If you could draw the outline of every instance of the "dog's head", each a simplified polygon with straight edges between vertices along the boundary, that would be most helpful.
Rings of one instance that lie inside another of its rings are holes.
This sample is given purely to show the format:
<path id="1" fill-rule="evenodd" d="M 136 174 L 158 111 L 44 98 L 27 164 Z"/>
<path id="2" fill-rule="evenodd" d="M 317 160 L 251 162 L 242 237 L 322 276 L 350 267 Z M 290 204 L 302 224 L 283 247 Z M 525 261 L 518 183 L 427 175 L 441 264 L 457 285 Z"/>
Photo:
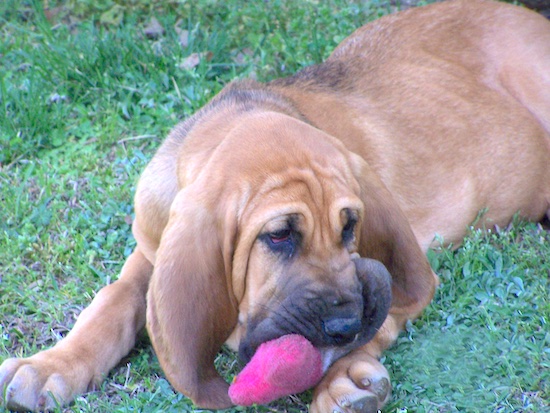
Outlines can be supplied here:
<path id="1" fill-rule="evenodd" d="M 407 221 L 383 185 L 362 159 L 345 149 L 339 141 L 306 123 L 285 115 L 270 112 L 251 115 L 228 132 L 190 184 L 178 194 L 172 206 L 170 220 L 161 240 L 148 297 L 148 329 L 162 367 L 173 386 L 203 407 L 222 408 L 230 405 L 226 384 L 213 367 L 214 357 L 233 330 L 241 358 L 247 362 L 261 343 L 289 333 L 302 334 L 321 350 L 325 368 L 341 356 L 370 340 L 387 316 L 390 306 L 402 307 L 414 302 L 419 272 L 431 272 Z"/>

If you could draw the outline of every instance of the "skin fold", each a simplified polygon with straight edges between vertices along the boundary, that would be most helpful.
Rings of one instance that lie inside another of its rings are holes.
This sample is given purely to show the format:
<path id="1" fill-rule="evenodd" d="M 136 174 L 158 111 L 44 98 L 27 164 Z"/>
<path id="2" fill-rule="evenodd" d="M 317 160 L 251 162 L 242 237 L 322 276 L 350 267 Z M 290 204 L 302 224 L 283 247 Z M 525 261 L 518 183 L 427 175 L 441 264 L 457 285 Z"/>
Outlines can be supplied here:
<path id="1" fill-rule="evenodd" d="M 163 371 L 174 388 L 192 399 L 198 406 L 214 409 L 229 407 L 228 385 L 214 368 L 213 359 L 225 342 L 247 361 L 261 343 L 289 333 L 302 334 L 321 351 L 325 375 L 313 393 L 310 412 L 377 412 L 391 395 L 390 376 L 378 359 L 410 319 L 415 319 L 430 302 L 438 282 L 425 257 L 437 234 L 456 247 L 481 209 L 487 211 L 477 223 L 478 227 L 505 226 L 515 214 L 537 222 L 550 212 L 550 23 L 535 13 L 512 5 L 482 0 L 454 0 L 383 17 L 355 31 L 337 47 L 325 63 L 304 69 L 296 75 L 264 84 L 253 81 L 232 82 L 204 108 L 174 128 L 142 174 L 136 192 L 133 231 L 137 244 L 116 282 L 102 289 L 79 317 L 72 331 L 54 347 L 24 359 L 9 358 L 0 367 L 0 388 L 6 389 L 2 400 L 9 409 L 24 411 L 47 409 L 65 403 L 98 384 L 133 346 L 138 332 L 146 326 Z"/>

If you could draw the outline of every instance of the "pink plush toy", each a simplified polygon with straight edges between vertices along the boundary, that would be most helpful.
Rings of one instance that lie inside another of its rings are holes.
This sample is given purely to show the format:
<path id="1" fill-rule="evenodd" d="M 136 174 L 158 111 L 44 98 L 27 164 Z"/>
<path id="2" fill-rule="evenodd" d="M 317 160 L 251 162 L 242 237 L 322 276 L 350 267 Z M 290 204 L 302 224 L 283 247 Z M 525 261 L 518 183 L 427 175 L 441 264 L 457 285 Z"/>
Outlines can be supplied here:
<path id="1" fill-rule="evenodd" d="M 254 404 L 266 404 L 281 397 L 302 392 L 316 385 L 322 377 L 322 365 L 320 351 L 313 346 L 305 337 L 295 334 L 290 334 L 261 344 L 250 361 L 238 375 L 230 386 L 229 391 L 230 399 L 234 404 L 248 406 Z"/>

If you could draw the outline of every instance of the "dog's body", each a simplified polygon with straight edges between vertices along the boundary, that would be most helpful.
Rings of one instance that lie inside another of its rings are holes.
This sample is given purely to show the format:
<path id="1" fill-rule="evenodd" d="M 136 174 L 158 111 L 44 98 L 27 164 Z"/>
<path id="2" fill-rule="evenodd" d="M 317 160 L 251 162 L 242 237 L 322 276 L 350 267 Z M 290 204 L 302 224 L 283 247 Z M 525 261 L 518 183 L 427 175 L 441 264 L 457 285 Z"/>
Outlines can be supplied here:
<path id="1" fill-rule="evenodd" d="M 0 369 L 0 386 L 7 385 L 6 401 L 9 408 L 35 410 L 53 403 L 49 390 L 58 400 L 68 401 L 97 382 L 132 348 L 136 335 L 146 324 L 163 369 L 173 386 L 204 407 L 228 407 L 227 385 L 214 369 L 212 360 L 225 341 L 247 360 L 261 342 L 292 332 L 304 335 L 322 350 L 326 375 L 313 394 L 312 412 L 374 412 L 390 397 L 389 377 L 378 358 L 408 320 L 416 317 L 431 300 L 437 283 L 424 255 L 438 234 L 447 243 L 459 244 L 480 210 L 487 209 L 476 225 L 506 225 L 516 213 L 530 220 L 541 220 L 550 208 L 550 22 L 530 11 L 494 2 L 461 0 L 420 8 L 380 19 L 356 31 L 336 49 L 326 63 L 305 70 L 292 77 L 263 84 L 249 81 L 232 83 L 196 115 L 175 128 L 143 173 L 135 198 L 136 217 L 133 228 L 138 247 L 129 258 L 118 281 L 100 291 L 89 308 L 82 313 L 71 333 L 53 348 L 26 359 L 8 359 Z M 392 277 L 390 310 L 389 277 L 380 265 L 356 255 L 382 261 Z"/>

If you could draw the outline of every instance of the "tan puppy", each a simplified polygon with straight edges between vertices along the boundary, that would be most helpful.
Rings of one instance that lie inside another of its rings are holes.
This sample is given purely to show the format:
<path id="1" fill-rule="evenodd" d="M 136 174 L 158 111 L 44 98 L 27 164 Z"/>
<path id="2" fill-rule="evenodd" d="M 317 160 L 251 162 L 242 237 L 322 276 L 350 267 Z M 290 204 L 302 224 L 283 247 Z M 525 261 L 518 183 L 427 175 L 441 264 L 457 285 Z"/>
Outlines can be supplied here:
<path id="1" fill-rule="evenodd" d="M 457 245 L 480 210 L 488 207 L 480 225 L 506 225 L 517 211 L 527 219 L 540 220 L 550 209 L 550 23 L 533 12 L 505 4 L 478 0 L 459 0 L 411 10 L 380 19 L 357 30 L 338 47 L 324 64 L 308 68 L 292 77 L 265 84 L 241 82 L 231 84 L 197 114 L 175 128 L 142 174 L 135 200 L 136 219 L 132 228 L 138 245 L 123 268 L 119 280 L 103 289 L 79 318 L 72 332 L 53 348 L 26 359 L 7 359 L 0 368 L 0 388 L 7 385 L 5 402 L 10 409 L 35 410 L 54 405 L 51 395 L 64 403 L 98 383 L 133 346 L 137 332 L 146 325 L 163 369 L 173 386 L 202 407 L 228 408 L 227 385 L 212 366 L 214 357 L 225 341 L 246 361 L 261 342 L 292 332 L 304 335 L 322 351 L 326 373 L 314 393 L 311 412 L 375 412 L 390 398 L 389 374 L 378 360 L 382 352 L 396 337 L 408 319 L 415 318 L 431 300 L 438 281 L 424 255 L 437 233 Z M 357 254 L 383 262 L 392 277 L 390 310 L 389 276 L 382 266 Z"/>

